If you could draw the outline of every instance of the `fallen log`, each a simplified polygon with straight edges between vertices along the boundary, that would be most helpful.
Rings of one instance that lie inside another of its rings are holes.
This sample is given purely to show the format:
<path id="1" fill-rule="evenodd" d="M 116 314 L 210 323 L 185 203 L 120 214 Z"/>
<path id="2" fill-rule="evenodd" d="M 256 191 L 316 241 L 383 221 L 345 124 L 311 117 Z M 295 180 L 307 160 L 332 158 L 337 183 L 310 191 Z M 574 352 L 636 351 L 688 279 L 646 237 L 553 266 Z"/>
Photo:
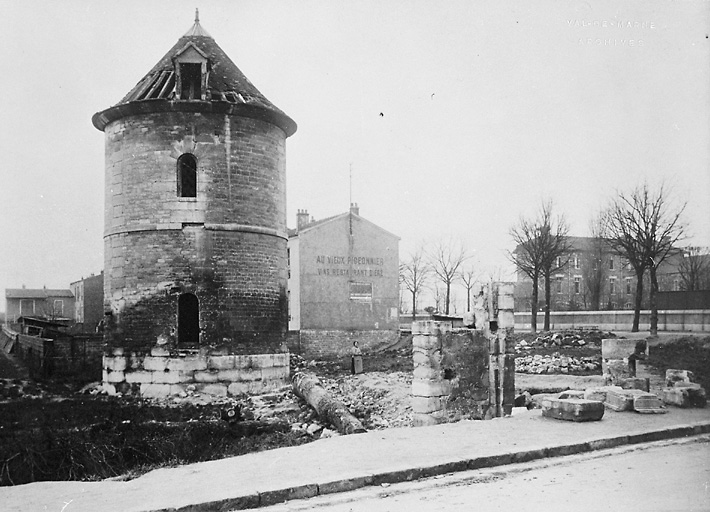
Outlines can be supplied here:
<path id="1" fill-rule="evenodd" d="M 316 376 L 302 372 L 296 372 L 292 378 L 292 385 L 294 393 L 299 397 L 306 401 L 316 412 L 321 419 L 331 424 L 342 434 L 349 434 L 366 432 L 366 430 L 358 419 L 352 415 L 348 409 L 344 404 L 333 397 L 324 389 Z"/>

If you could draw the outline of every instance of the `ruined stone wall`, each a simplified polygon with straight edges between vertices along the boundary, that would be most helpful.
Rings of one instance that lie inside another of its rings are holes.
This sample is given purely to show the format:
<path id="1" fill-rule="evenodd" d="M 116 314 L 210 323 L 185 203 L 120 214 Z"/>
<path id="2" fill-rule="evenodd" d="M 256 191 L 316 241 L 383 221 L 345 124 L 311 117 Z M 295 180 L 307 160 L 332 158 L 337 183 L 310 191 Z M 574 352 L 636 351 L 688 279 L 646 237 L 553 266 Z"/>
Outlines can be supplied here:
<path id="1" fill-rule="evenodd" d="M 514 322 L 513 286 L 509 283 L 500 283 L 477 298 L 470 320 L 472 325 L 475 316 L 475 328 L 452 329 L 446 322 L 418 321 L 412 324 L 413 360 L 412 403 L 414 427 L 467 419 L 488 419 L 511 414 L 515 395 L 515 361 L 513 333 Z"/>
<path id="2" fill-rule="evenodd" d="M 167 112 L 128 117 L 114 121 L 106 127 L 106 189 L 104 306 L 106 313 L 105 338 L 109 348 L 124 348 L 144 355 L 157 346 L 173 351 L 179 348 L 176 337 L 178 294 L 193 293 L 199 300 L 199 346 L 236 353 L 272 353 L 281 344 L 287 327 L 285 177 L 285 134 L 280 128 L 259 120 L 238 117 L 185 112 Z M 197 198 L 177 196 L 177 158 L 187 152 L 197 158 Z"/>

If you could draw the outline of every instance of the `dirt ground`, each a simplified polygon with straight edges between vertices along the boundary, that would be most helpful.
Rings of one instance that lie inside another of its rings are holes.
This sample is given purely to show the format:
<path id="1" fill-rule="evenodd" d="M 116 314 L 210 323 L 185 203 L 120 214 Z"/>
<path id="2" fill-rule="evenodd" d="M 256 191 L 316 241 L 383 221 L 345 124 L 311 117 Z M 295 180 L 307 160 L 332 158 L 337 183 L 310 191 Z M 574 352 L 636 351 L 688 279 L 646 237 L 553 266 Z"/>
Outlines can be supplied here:
<path id="1" fill-rule="evenodd" d="M 0 485 L 11 485 L 22 481 L 9 480 L 10 465 L 22 459 L 24 465 L 32 465 L 36 456 L 44 465 L 48 457 L 41 452 L 47 446 L 67 445 L 65 454 L 58 454 L 58 464 L 66 471 L 63 476 L 47 467 L 46 477 L 34 473 L 26 478 L 38 479 L 93 479 L 111 477 L 129 478 L 156 467 L 231 456 L 249 452 L 307 443 L 322 437 L 339 435 L 332 427 L 321 421 L 311 407 L 295 395 L 289 385 L 266 394 L 244 397 L 216 397 L 193 392 L 180 396 L 157 400 L 101 396 L 96 385 L 89 385 L 82 389 L 32 382 L 25 379 L 0 379 Z M 352 375 L 349 358 L 326 360 L 306 360 L 295 354 L 291 355 L 291 372 L 304 371 L 315 374 L 332 396 L 346 405 L 368 430 L 411 426 L 412 412 L 410 402 L 412 374 L 411 338 L 405 338 L 392 349 L 363 355 L 364 374 Z M 663 343 L 663 365 L 656 359 L 641 365 L 639 369 L 652 377 L 653 387 L 662 386 L 665 366 L 707 361 L 710 336 L 696 342 L 683 339 L 675 345 L 688 353 L 673 355 L 674 339 Z M 527 390 L 541 392 L 582 387 L 602 376 L 584 375 L 517 375 L 517 393 Z M 85 450 L 87 461 L 95 456 L 97 447 L 117 459 L 98 467 L 74 469 L 68 461 L 80 460 Z M 545 353 L 552 349 L 566 355 L 600 352 L 600 343 L 593 339 L 583 347 L 540 347 L 533 350 Z M 701 382 L 708 378 L 701 365 L 696 371 Z M 192 452 L 175 453 L 175 449 L 192 446 Z M 150 453 L 147 457 L 134 459 L 138 452 Z M 120 454 L 115 443 L 125 444 Z M 71 440 L 77 433 L 81 436 L 77 443 Z M 25 448 L 31 441 L 37 444 Z"/>

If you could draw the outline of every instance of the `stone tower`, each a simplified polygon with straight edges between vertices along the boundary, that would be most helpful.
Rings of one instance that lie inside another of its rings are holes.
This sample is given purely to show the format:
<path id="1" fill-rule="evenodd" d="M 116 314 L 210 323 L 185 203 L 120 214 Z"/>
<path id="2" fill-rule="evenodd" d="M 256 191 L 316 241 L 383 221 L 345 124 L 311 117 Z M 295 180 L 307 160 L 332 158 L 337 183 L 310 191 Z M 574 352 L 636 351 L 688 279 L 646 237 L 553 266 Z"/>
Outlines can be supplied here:
<path id="1" fill-rule="evenodd" d="M 175 357 L 191 354 L 264 354 L 278 350 L 287 329 L 287 264 L 285 140 L 296 131 L 296 123 L 269 101 L 250 82 L 200 24 L 197 14 L 194 25 L 119 103 L 92 116 L 94 126 L 105 133 L 105 283 L 104 287 L 105 337 L 109 353 L 132 353 L 136 358 L 154 352 Z"/>

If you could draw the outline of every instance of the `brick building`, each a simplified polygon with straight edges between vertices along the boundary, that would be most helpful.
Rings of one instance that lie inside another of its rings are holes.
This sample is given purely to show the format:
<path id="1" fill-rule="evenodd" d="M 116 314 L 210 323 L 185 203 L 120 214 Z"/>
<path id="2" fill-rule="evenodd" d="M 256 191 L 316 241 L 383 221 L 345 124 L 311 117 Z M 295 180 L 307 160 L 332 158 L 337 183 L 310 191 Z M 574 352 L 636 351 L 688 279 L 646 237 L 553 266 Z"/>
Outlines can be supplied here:
<path id="1" fill-rule="evenodd" d="M 297 228 L 290 232 L 289 241 L 289 331 L 297 331 L 298 349 L 313 355 L 341 355 L 349 352 L 353 341 L 358 341 L 363 350 L 384 346 L 397 340 L 399 326 L 398 301 L 399 238 L 360 216 L 358 206 L 353 204 L 348 212 L 317 221 L 310 220 L 306 210 L 298 211 Z"/>
<path id="2" fill-rule="evenodd" d="M 83 278 L 70 284 L 70 288 L 75 298 L 74 309 L 74 314 L 75 330 L 82 332 L 90 333 L 95 332 L 98 325 L 103 319 L 103 295 L 104 275 L 103 271 L 99 274 Z"/>
<path id="3" fill-rule="evenodd" d="M 215 364 L 234 370 L 234 354 L 268 354 L 277 351 L 285 339 L 287 324 L 287 261 L 285 140 L 296 131 L 296 123 L 261 94 L 201 26 L 197 17 L 193 26 L 119 103 L 92 116 L 94 126 L 105 133 L 105 265 L 104 288 L 105 340 L 112 357 L 128 351 L 140 355 L 159 353 L 161 357 L 181 357 L 190 351 L 232 358 Z M 125 359 L 107 362 L 108 382 L 123 384 Z M 138 376 L 145 367 L 127 368 L 144 394 L 153 375 Z M 176 384 L 178 377 L 161 375 L 159 384 Z M 209 377 L 213 382 L 231 380 L 227 374 Z M 150 391 L 160 394 L 167 392 L 164 386 Z M 176 369 L 183 366 L 162 361 Z"/>
<path id="4" fill-rule="evenodd" d="M 636 276 L 634 270 L 625 259 L 613 253 L 609 244 L 591 237 L 568 237 L 571 243 L 572 249 L 566 257 L 558 258 L 557 265 L 559 269 L 553 272 L 551 280 L 551 310 L 556 311 L 596 309 L 593 290 L 596 281 L 599 289 L 599 309 L 608 309 L 612 310 L 633 309 L 636 290 Z M 683 256 L 680 250 L 670 255 L 658 269 L 659 287 L 661 291 L 679 289 L 678 265 Z M 516 311 L 531 311 L 532 280 L 525 274 L 518 271 L 515 289 L 515 303 Z M 541 278 L 539 292 L 538 306 L 541 310 L 544 305 L 544 283 Z M 647 301 L 650 284 L 647 277 L 644 282 L 644 308 Z"/>

